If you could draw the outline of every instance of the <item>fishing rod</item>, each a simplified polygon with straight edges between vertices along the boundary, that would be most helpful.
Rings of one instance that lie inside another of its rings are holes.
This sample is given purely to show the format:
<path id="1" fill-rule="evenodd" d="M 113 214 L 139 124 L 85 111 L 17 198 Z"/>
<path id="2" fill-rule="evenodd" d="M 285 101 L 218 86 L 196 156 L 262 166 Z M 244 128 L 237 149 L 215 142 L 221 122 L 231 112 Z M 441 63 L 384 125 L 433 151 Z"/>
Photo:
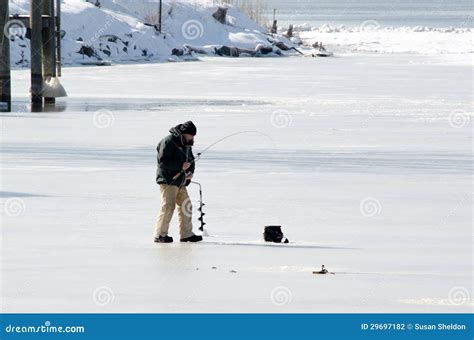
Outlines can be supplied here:
<path id="1" fill-rule="evenodd" d="M 217 144 L 229 138 L 233 137 L 237 135 L 249 133 L 256 133 L 264 136 L 271 140 L 273 144 L 275 144 L 271 136 L 262 132 L 254 130 L 250 130 L 246 131 L 243 131 L 234 133 L 226 136 L 216 141 L 216 142 L 212 143 L 199 153 L 197 153 L 197 157 L 193 159 L 190 163 L 195 163 L 201 159 L 202 154 Z M 182 169 L 173 177 L 173 180 L 176 180 L 182 173 L 186 173 L 186 171 Z M 186 153 L 186 158 L 188 155 L 186 151 Z"/>

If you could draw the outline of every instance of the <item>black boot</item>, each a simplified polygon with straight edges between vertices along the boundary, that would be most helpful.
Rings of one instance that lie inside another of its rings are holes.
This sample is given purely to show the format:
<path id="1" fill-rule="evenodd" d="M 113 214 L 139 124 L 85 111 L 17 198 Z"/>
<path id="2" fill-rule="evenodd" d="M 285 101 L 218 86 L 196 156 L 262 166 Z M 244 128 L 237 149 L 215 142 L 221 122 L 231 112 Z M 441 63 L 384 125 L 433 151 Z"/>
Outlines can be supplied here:
<path id="1" fill-rule="evenodd" d="M 171 243 L 173 242 L 173 238 L 167 235 L 165 236 L 163 236 L 155 237 L 154 240 L 155 243 Z"/>
<path id="2" fill-rule="evenodd" d="M 198 242 L 203 240 L 202 236 L 196 235 L 192 235 L 192 236 L 185 238 L 183 238 L 179 241 L 182 242 Z"/>

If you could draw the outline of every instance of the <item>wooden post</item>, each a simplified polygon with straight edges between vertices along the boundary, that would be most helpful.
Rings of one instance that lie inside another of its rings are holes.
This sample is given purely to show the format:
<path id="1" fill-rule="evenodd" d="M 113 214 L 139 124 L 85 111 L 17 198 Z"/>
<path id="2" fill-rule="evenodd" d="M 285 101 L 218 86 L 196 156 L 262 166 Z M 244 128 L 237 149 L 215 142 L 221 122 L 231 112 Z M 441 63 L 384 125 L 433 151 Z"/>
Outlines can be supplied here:
<path id="1" fill-rule="evenodd" d="M 55 17 L 56 25 L 56 45 L 57 53 L 56 55 L 57 59 L 56 58 L 57 75 L 59 77 L 61 77 L 61 62 L 62 64 L 61 55 L 61 23 L 60 19 L 61 15 L 61 0 L 56 0 L 56 19 Z"/>
<path id="2" fill-rule="evenodd" d="M 289 38 L 293 37 L 293 31 L 294 27 L 293 24 L 290 24 L 289 27 L 288 32 L 287 30 L 286 36 Z"/>
<path id="3" fill-rule="evenodd" d="M 0 111 L 11 112 L 11 80 L 9 44 L 9 38 L 5 31 L 5 27 L 7 27 L 9 19 L 9 0 L 0 0 L 0 35 L 1 33 L 0 42 Z"/>
<path id="4" fill-rule="evenodd" d="M 43 80 L 42 73 L 42 25 L 41 8 L 42 0 L 30 0 L 30 18 L 31 40 L 30 62 L 31 64 L 31 97 L 32 109 L 36 109 L 42 105 L 42 84 Z"/>
<path id="5" fill-rule="evenodd" d="M 55 77 L 57 76 L 57 69 L 56 46 L 56 27 L 55 4 L 55 0 L 49 0 L 49 5 L 50 27 L 50 38 L 51 42 L 50 51 L 50 55 L 52 76 Z"/>
<path id="6" fill-rule="evenodd" d="M 54 12 L 54 5 L 53 0 L 42 0 L 42 16 L 50 16 L 48 23 L 48 27 L 42 29 L 42 52 L 43 58 L 42 62 L 43 66 L 43 81 L 55 76 L 56 75 L 55 54 L 55 44 L 56 42 L 54 36 L 55 27 Z M 45 103 L 51 104 L 55 103 L 55 97 L 44 97 Z"/>
<path id="7" fill-rule="evenodd" d="M 276 8 L 274 8 L 273 13 L 273 23 L 271 28 L 271 32 L 272 34 L 276 34 L 278 29 L 277 27 L 276 12 Z"/>
<path id="8" fill-rule="evenodd" d="M 276 34 L 278 30 L 277 21 L 278 20 L 274 20 L 272 25 L 271 32 L 272 34 Z"/>
<path id="9" fill-rule="evenodd" d="M 159 3 L 159 17 L 158 30 L 160 34 L 162 31 L 162 0 L 160 0 Z"/>

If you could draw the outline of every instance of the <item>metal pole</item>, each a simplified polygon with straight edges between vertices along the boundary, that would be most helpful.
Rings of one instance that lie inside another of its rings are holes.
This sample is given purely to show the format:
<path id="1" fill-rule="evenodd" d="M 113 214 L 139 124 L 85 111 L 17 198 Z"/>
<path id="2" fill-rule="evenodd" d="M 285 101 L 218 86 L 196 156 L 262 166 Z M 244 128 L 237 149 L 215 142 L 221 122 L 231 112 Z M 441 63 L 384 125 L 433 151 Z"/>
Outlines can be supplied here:
<path id="1" fill-rule="evenodd" d="M 42 0 L 42 16 L 48 16 L 48 27 L 42 29 L 42 50 L 43 58 L 42 62 L 43 66 L 43 82 L 52 77 L 55 76 L 56 71 L 55 70 L 55 43 L 54 30 L 55 32 L 54 23 L 54 0 Z M 44 97 L 45 103 L 51 104 L 55 103 L 55 97 Z"/>
<path id="2" fill-rule="evenodd" d="M 0 0 L 0 35 L 1 33 L 0 42 L 0 54 L 1 58 L 0 63 L 0 111 L 11 112 L 11 80 L 9 44 L 9 39 L 6 33 L 4 34 L 6 26 L 7 28 L 9 17 L 9 0 Z"/>
<path id="3" fill-rule="evenodd" d="M 42 73 L 42 23 L 41 8 L 42 0 L 30 0 L 30 18 L 31 40 L 30 63 L 31 61 L 31 98 L 32 108 L 37 108 L 42 105 L 42 84 L 43 80 Z"/>
<path id="4" fill-rule="evenodd" d="M 55 9 L 55 5 L 54 7 L 55 0 L 50 0 L 50 23 L 51 25 L 50 30 L 51 36 L 50 34 L 51 44 L 51 52 L 50 50 L 51 55 L 52 71 L 52 76 L 55 77 L 57 76 L 57 66 L 56 49 L 57 51 L 56 42 L 56 28 Z"/>
<path id="5" fill-rule="evenodd" d="M 61 77 L 61 25 L 60 18 L 61 12 L 60 14 L 61 8 L 61 0 L 57 0 L 56 3 L 56 38 L 57 58 L 56 62 L 57 68 L 57 73 L 58 77 Z"/>
<path id="6" fill-rule="evenodd" d="M 158 28 L 160 34 L 162 31 L 162 0 L 160 0 L 159 3 L 159 30 Z"/>

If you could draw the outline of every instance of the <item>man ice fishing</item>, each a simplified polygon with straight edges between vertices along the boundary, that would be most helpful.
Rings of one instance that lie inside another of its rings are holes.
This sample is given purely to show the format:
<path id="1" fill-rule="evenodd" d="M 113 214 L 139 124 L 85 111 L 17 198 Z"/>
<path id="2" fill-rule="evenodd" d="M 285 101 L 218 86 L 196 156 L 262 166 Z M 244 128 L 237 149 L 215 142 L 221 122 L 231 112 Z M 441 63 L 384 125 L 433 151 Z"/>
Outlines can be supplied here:
<path id="1" fill-rule="evenodd" d="M 192 230 L 192 206 L 186 188 L 191 181 L 195 168 L 194 156 L 192 152 L 192 147 L 197 130 L 196 126 L 190 121 L 178 125 L 170 129 L 170 134 L 159 142 L 157 148 L 157 161 L 158 165 L 157 169 L 156 180 L 160 187 L 161 197 L 161 207 L 155 228 L 155 236 L 154 241 L 158 243 L 169 243 L 173 242 L 173 238 L 168 235 L 169 226 L 176 206 L 178 209 L 178 216 L 181 242 L 197 242 L 202 241 L 202 236 L 195 235 Z"/>

